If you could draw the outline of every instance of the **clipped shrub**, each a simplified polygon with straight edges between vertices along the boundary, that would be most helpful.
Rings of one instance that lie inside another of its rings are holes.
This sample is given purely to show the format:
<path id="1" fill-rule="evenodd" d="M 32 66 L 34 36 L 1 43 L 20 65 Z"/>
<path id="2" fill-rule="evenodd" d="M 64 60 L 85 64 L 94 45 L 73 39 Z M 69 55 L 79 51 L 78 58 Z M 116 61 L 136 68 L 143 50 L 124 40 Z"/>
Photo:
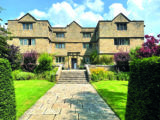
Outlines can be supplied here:
<path id="1" fill-rule="evenodd" d="M 15 94 L 13 82 L 11 74 L 11 67 L 9 61 L 5 59 L 0 58 L 0 120 L 16 120 L 16 109 Z"/>
<path id="2" fill-rule="evenodd" d="M 155 57 L 151 57 L 142 59 L 134 59 L 134 60 L 130 62 L 130 79 L 128 87 L 128 94 L 126 110 L 125 119 L 128 120 L 160 120 L 160 76 L 159 72 L 160 68 L 160 57 L 154 56 Z"/>
<path id="3" fill-rule="evenodd" d="M 42 73 L 43 72 L 52 70 L 52 66 L 53 60 L 52 56 L 48 55 L 50 54 L 44 53 L 43 54 L 42 53 L 38 59 L 39 64 L 36 69 L 37 74 L 38 73 Z"/>
<path id="4" fill-rule="evenodd" d="M 117 80 L 122 80 L 129 81 L 130 77 L 129 74 L 131 73 L 127 72 L 119 72 L 115 74 L 117 75 L 116 76 Z"/>
<path id="5" fill-rule="evenodd" d="M 9 45 L 8 48 L 9 50 L 7 59 L 8 59 L 11 65 L 12 70 L 15 70 L 20 68 L 20 65 L 22 61 L 22 55 L 21 55 L 19 47 L 13 45 Z"/>
<path id="6" fill-rule="evenodd" d="M 128 52 L 119 52 L 114 55 L 114 59 L 116 63 L 116 67 L 118 71 L 129 71 L 129 63 L 130 57 Z"/>
<path id="7" fill-rule="evenodd" d="M 15 70 L 13 71 L 12 72 L 12 76 L 13 80 L 16 80 L 16 76 L 21 72 L 23 71 L 19 70 Z"/>
<path id="8" fill-rule="evenodd" d="M 14 71 L 12 75 L 15 81 L 16 80 L 27 80 L 34 79 L 35 78 L 35 74 L 30 72 Z M 15 74 L 16 73 L 18 74 Z"/>
<path id="9" fill-rule="evenodd" d="M 91 78 L 94 82 L 95 81 L 103 80 L 104 78 L 105 71 L 104 68 L 95 68 L 97 69 L 92 68 L 90 69 L 91 73 Z"/>
<path id="10" fill-rule="evenodd" d="M 38 55 L 37 52 L 33 51 L 25 53 L 24 52 L 23 59 L 23 67 L 26 71 L 31 72 L 33 72 L 36 67 L 36 63 Z"/>
<path id="11" fill-rule="evenodd" d="M 107 71 L 105 72 L 106 76 L 104 79 L 109 80 L 115 80 L 116 78 L 115 73 L 111 71 Z"/>
<path id="12" fill-rule="evenodd" d="M 50 71 L 46 71 L 42 73 L 38 74 L 37 75 L 37 79 L 42 79 L 50 81 L 50 82 L 54 82 L 55 80 L 55 76 L 58 69 L 59 68 L 54 68 L 54 69 Z"/>
<path id="13" fill-rule="evenodd" d="M 114 61 L 113 56 L 105 55 L 103 55 L 99 57 L 98 65 L 99 64 L 104 65 L 108 65 L 113 64 Z"/>

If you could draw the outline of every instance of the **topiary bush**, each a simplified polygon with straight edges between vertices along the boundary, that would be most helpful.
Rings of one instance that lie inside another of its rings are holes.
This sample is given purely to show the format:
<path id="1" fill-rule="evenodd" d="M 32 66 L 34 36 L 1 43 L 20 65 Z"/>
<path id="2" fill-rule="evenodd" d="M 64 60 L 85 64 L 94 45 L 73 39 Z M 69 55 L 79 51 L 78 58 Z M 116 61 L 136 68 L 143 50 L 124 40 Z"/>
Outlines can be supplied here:
<path id="1" fill-rule="evenodd" d="M 155 57 L 151 57 L 142 59 L 134 59 L 134 60 L 130 62 L 130 79 L 128 87 L 128 94 L 126 110 L 126 114 L 125 116 L 126 120 L 160 120 L 160 57 L 154 56 Z"/>
<path id="2" fill-rule="evenodd" d="M 114 55 L 114 59 L 116 63 L 116 67 L 118 71 L 129 71 L 129 63 L 130 57 L 128 52 L 119 52 L 115 54 Z"/>
<path id="3" fill-rule="evenodd" d="M 12 72 L 12 76 L 14 80 L 26 80 L 35 79 L 35 74 L 30 72 L 24 72 L 17 70 Z"/>
<path id="4" fill-rule="evenodd" d="M 13 82 L 11 74 L 11 67 L 9 61 L 5 59 L 0 58 L 0 120 L 16 120 L 16 109 L 15 94 Z"/>
<path id="5" fill-rule="evenodd" d="M 38 59 L 39 64 L 36 69 L 36 71 L 35 69 L 36 73 L 42 73 L 43 72 L 52 70 L 52 66 L 53 60 L 52 56 L 48 55 L 50 54 L 44 53 L 43 54 L 42 53 Z"/>
<path id="6" fill-rule="evenodd" d="M 118 80 L 122 80 L 129 81 L 130 77 L 130 72 L 120 72 L 116 73 L 116 79 Z"/>

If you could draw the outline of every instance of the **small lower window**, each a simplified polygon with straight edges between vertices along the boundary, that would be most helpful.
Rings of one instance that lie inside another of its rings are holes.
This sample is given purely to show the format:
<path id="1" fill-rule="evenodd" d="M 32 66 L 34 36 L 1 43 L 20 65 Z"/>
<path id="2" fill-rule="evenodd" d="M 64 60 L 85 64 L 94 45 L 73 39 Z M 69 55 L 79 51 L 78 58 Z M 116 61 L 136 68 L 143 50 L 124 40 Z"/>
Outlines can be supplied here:
<path id="1" fill-rule="evenodd" d="M 92 44 L 90 43 L 83 43 L 83 48 L 90 48 L 91 49 L 92 48 Z"/>
<path id="2" fill-rule="evenodd" d="M 90 63 L 90 57 L 84 57 L 83 59 L 84 63 Z"/>
<path id="3" fill-rule="evenodd" d="M 56 63 L 64 63 L 65 61 L 65 57 L 56 57 Z"/>

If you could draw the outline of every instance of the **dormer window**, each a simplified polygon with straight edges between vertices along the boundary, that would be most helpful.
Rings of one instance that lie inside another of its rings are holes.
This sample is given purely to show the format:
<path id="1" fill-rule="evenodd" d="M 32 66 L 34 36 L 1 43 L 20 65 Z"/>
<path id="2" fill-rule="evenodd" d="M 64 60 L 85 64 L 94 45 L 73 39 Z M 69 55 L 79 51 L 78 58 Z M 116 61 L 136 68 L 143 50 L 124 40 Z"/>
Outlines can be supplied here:
<path id="1" fill-rule="evenodd" d="M 56 33 L 56 37 L 59 38 L 64 38 L 64 33 L 62 32 L 58 32 L 60 33 Z"/>
<path id="2" fill-rule="evenodd" d="M 127 30 L 127 23 L 116 23 L 117 25 L 117 30 Z"/>
<path id="3" fill-rule="evenodd" d="M 84 32 L 83 34 L 83 38 L 91 38 L 91 33 L 87 32 Z"/>
<path id="4" fill-rule="evenodd" d="M 23 30 L 32 30 L 33 28 L 33 23 L 23 23 Z"/>

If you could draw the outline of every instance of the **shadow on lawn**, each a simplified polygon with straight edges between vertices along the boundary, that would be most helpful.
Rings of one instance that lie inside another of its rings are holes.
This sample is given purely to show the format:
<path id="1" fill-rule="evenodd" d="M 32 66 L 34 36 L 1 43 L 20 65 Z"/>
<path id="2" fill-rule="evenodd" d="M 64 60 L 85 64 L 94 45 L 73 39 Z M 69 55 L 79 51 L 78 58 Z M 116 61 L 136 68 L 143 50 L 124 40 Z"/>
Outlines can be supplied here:
<path id="1" fill-rule="evenodd" d="M 103 101 L 99 96 L 98 94 L 89 92 L 78 92 L 78 93 L 73 95 L 73 98 L 69 99 L 67 99 L 66 98 L 65 103 L 69 103 L 71 106 L 71 108 L 75 109 L 76 112 L 74 113 L 78 113 L 78 117 L 79 117 L 78 119 L 90 120 L 97 119 L 95 120 L 103 119 L 110 120 L 108 119 L 113 119 L 115 116 L 113 112 L 111 111 L 110 110 L 109 106 L 104 102 Z"/>
<path id="2" fill-rule="evenodd" d="M 107 89 L 97 89 L 97 91 L 101 97 L 105 100 L 106 104 L 107 102 L 108 104 L 117 115 L 120 115 L 118 116 L 122 119 L 124 119 L 126 107 L 127 98 L 127 94 L 120 92 L 116 92 L 110 91 Z"/>

